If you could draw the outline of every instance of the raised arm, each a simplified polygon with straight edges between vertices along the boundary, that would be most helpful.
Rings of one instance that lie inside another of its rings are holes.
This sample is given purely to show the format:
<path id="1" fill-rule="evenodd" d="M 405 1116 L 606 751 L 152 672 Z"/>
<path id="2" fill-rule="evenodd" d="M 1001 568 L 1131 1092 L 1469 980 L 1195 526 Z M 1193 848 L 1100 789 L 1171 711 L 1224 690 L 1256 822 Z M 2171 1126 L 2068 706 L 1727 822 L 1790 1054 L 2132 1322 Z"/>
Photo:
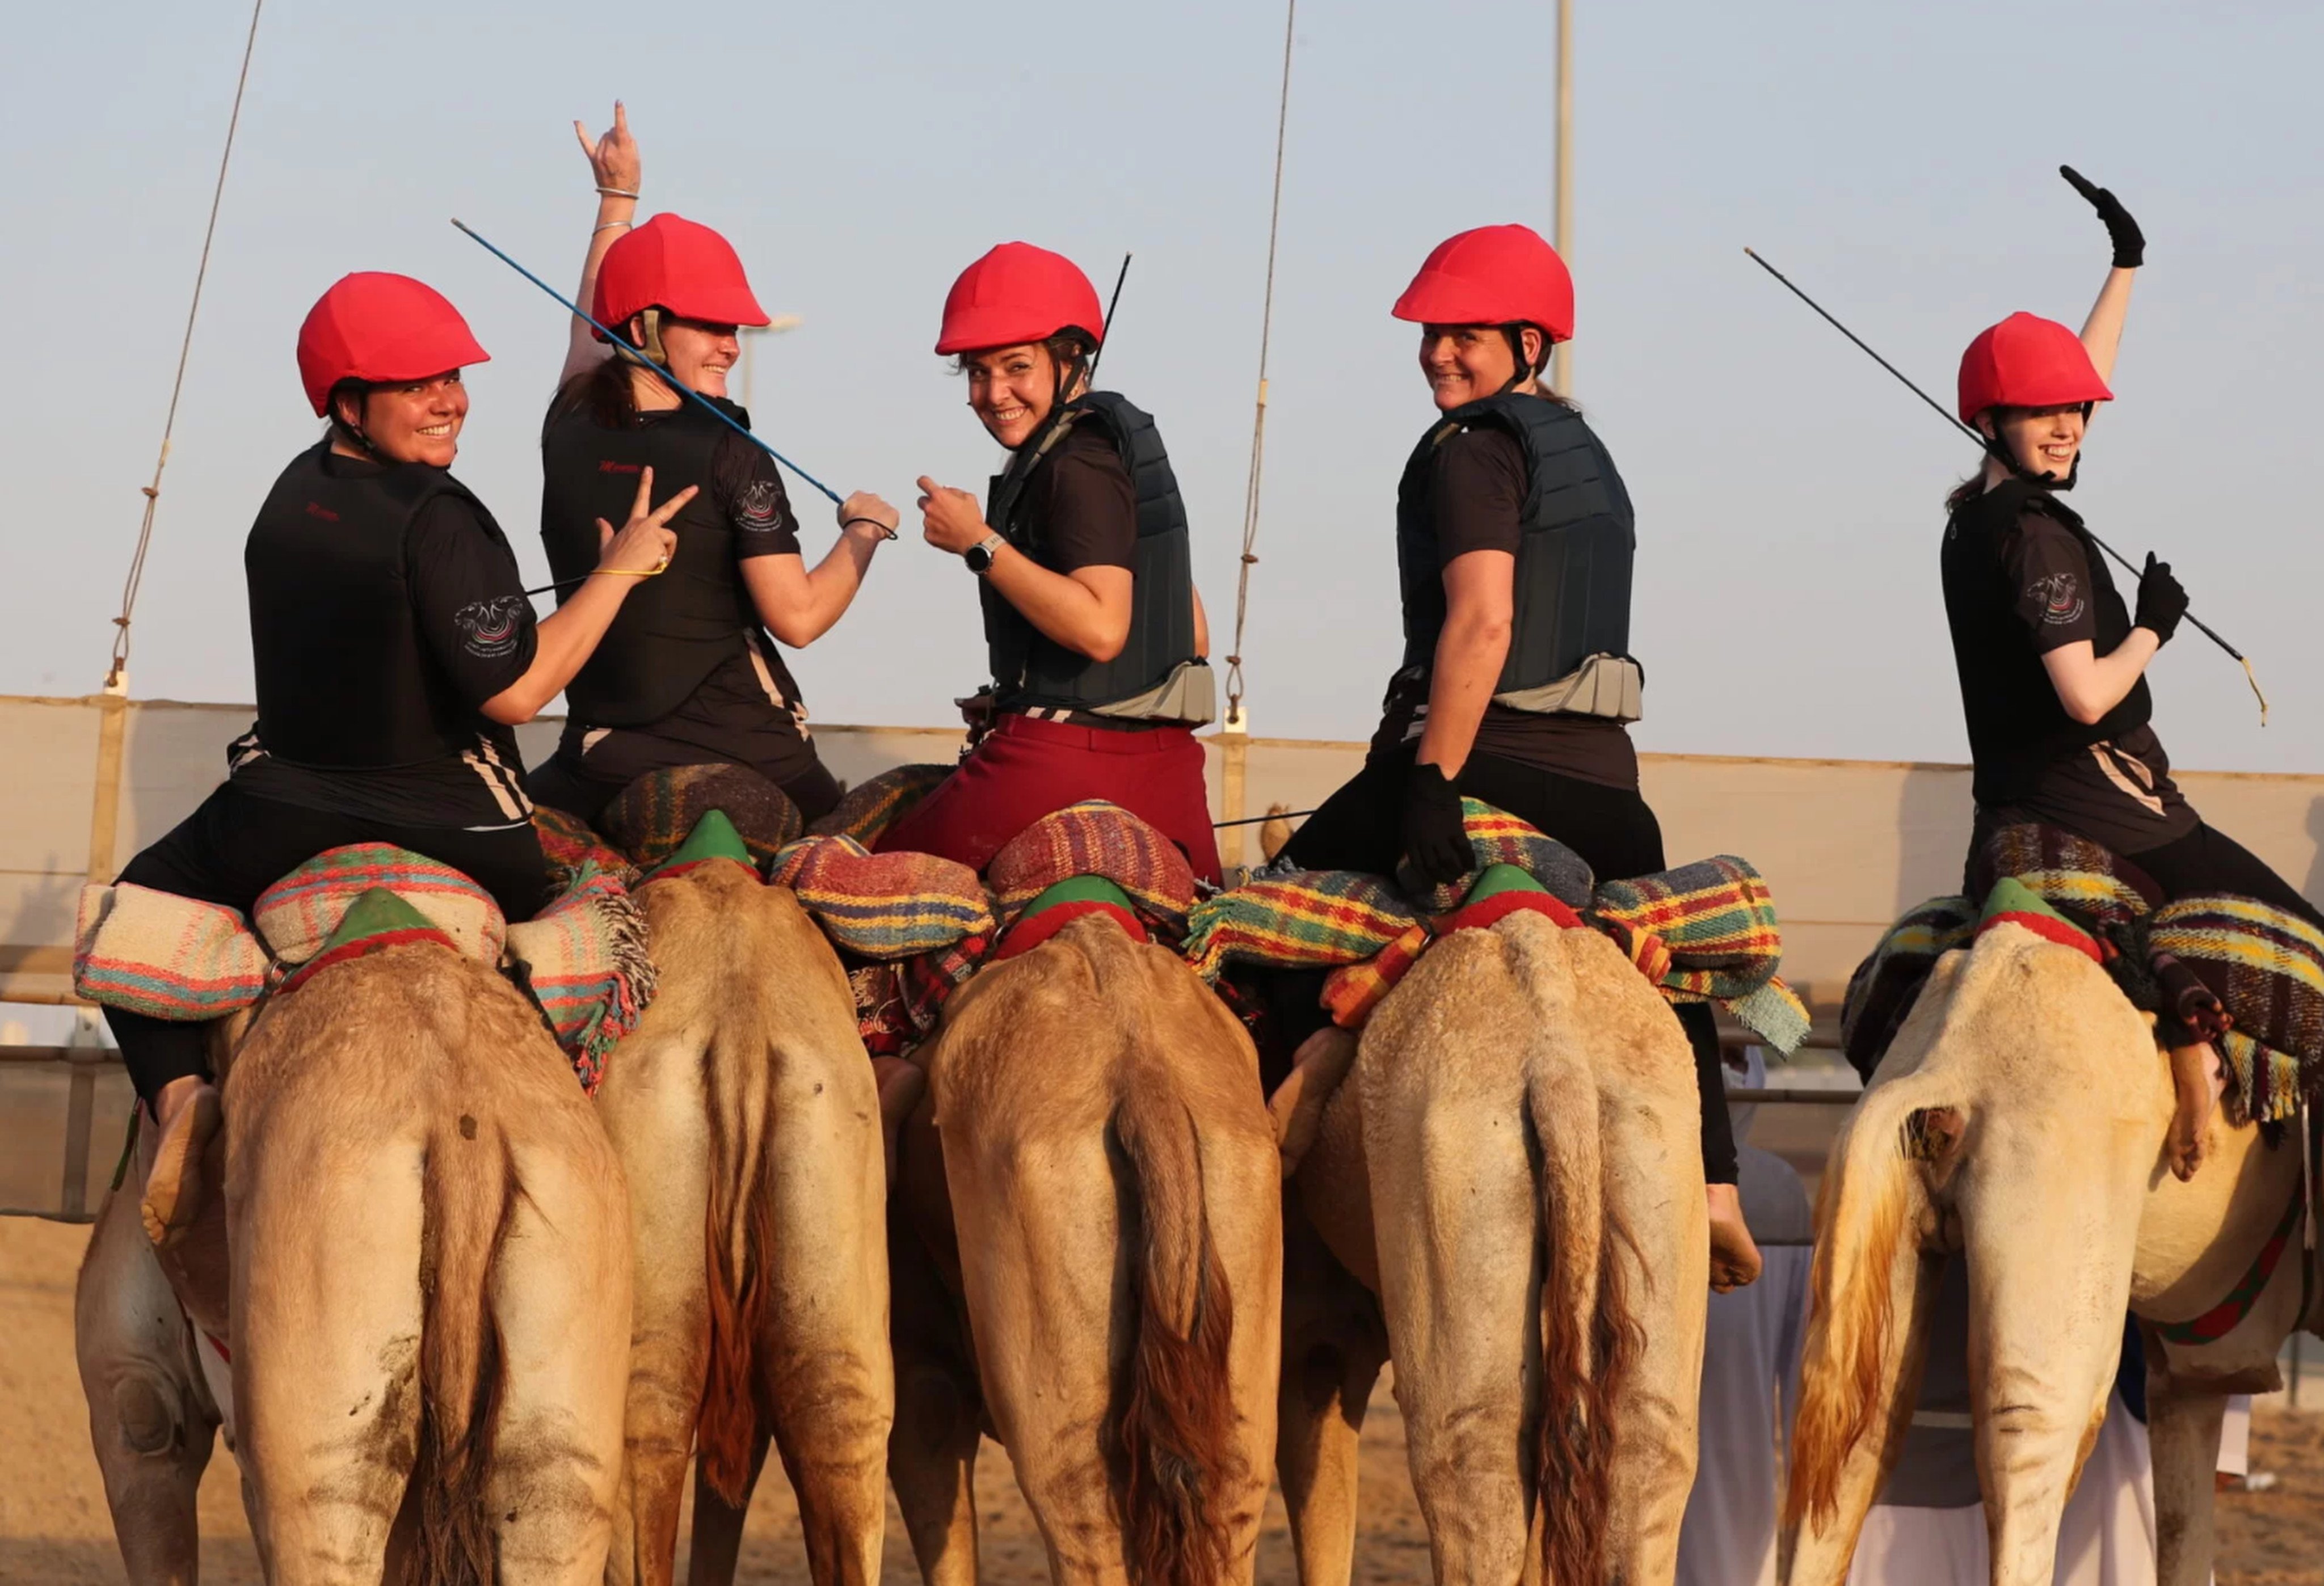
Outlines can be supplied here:
<path id="1" fill-rule="evenodd" d="M 2112 265 L 2080 336 L 2101 380 L 2110 383 L 2132 292 L 2135 272 L 2144 263 L 2144 236 L 2138 226 L 2110 189 L 2098 188 L 2068 165 L 2060 167 L 2061 175 L 2091 205 L 2107 229 L 2114 250 Z"/>
<path id="2" fill-rule="evenodd" d="M 586 310 L 592 305 L 597 274 L 605 253 L 632 225 L 641 193 L 641 166 L 639 152 L 628 127 L 624 105 L 616 100 L 613 126 L 594 143 L 582 123 L 573 124 L 576 137 L 591 166 L 597 194 L 596 214 L 575 301 Z M 611 354 L 611 346 L 596 340 L 588 323 L 576 316 L 570 323 L 567 355 L 558 379 L 559 385 Z"/>

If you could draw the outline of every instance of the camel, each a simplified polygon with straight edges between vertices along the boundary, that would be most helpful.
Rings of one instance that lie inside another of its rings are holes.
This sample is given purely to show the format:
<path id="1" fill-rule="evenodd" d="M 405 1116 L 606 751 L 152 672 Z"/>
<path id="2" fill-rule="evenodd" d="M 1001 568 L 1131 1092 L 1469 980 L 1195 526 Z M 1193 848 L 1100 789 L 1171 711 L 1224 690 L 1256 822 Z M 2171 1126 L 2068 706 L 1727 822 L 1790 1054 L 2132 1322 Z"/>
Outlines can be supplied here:
<path id="1" fill-rule="evenodd" d="M 635 1310 L 627 1397 L 627 1460 L 609 1581 L 663 1585 L 672 1579 L 678 1521 L 689 1459 L 700 1448 L 692 1572 L 697 1582 L 732 1580 L 750 1494 L 772 1435 L 798 1495 L 813 1580 L 859 1586 L 879 1580 L 885 1521 L 885 1459 L 894 1401 L 884 1225 L 885 1181 L 877 1102 L 845 976 L 832 948 L 788 890 L 765 886 L 743 864 L 707 863 L 644 883 L 636 896 L 650 922 L 659 979 L 657 998 L 613 1056 L 596 1102 L 630 1187 Z"/>
<path id="2" fill-rule="evenodd" d="M 2205 1168 L 2188 1183 L 2168 1172 L 2163 1149 L 2176 1106 L 2171 1068 L 2148 1024 L 2090 957 L 2005 920 L 1940 960 L 1831 1150 L 1818 1213 L 1813 1299 L 1785 1512 L 1792 1586 L 1835 1586 L 1845 1579 L 1859 1531 L 1911 1417 L 1920 1375 L 1926 1312 L 1947 1259 L 1966 1257 L 1970 1296 L 1969 1370 L 1995 1586 L 2049 1581 L 2061 1510 L 2098 1430 L 2116 1368 L 2125 1310 L 2148 1323 L 2148 1402 L 2162 1586 L 2201 1586 L 2211 1570 L 2211 1490 L 2225 1394 L 2275 1387 L 2275 1351 L 2302 1319 L 2303 1263 L 2296 1222 L 2301 1172 L 2296 1138 L 2271 1146 L 2257 1127 L 2209 1123 Z M 2192 1347 L 2162 1341 L 2152 1329 L 2206 1314 L 2236 1286 L 2290 1215 L 2291 1243 L 2241 1319 L 2214 1342 Z"/>
<path id="3" fill-rule="evenodd" d="M 198 1577 L 198 1490 L 225 1416 L 200 1352 L 215 1347 L 197 1336 L 142 1224 L 137 1190 L 110 1191 L 99 1209 L 75 1286 L 76 1356 L 89 1410 L 90 1432 L 130 1586 L 182 1586 Z"/>
<path id="4" fill-rule="evenodd" d="M 922 1051 L 930 1091 L 907 1130 L 893 1218 L 898 1404 L 889 1465 L 923 1577 L 934 1586 L 970 1586 L 976 1577 L 973 1471 L 981 1427 L 988 1424 L 1006 1450 L 1044 1538 L 1053 1581 L 1193 1586 L 1250 1581 L 1274 1443 L 1282 1249 L 1277 1157 L 1250 1039 L 1190 969 L 1164 947 L 1135 943 L 1110 917 L 1076 918 L 1037 948 L 982 970 L 948 1001 L 936 1038 Z"/>
<path id="5" fill-rule="evenodd" d="M 1679 1527 L 1692 1476 L 1709 1259 L 1693 1058 L 1665 1001 L 1605 936 L 1518 912 L 1485 929 L 1456 930 L 1432 946 L 1354 1038 L 1344 1035 L 1290 1078 L 1274 1099 L 1298 1215 L 1290 1217 L 1278 1464 L 1304 1586 L 1344 1586 L 1353 1561 L 1358 1436 L 1383 1357 L 1393 1357 L 1412 1474 L 1441 1581 L 1669 1582 L 1674 1574 Z"/>
<path id="6" fill-rule="evenodd" d="M 225 1296 L 199 1251 L 221 1216 L 215 1205 L 158 1259 L 143 1240 L 135 1194 L 115 1193 L 87 1254 L 77 1299 L 77 1342 L 100 1462 L 133 1581 L 192 1578 L 192 1498 L 217 1419 L 226 1422 L 262 1563 L 276 1583 L 376 1581 L 388 1572 L 430 1582 L 585 1582 L 602 1579 L 621 1464 L 621 1390 L 630 1320 L 627 1203 L 606 1139 L 534 1008 L 497 973 L 438 943 L 419 940 L 327 966 L 295 993 L 267 1002 L 221 1065 Z M 235 1362 L 226 1406 L 203 1383 L 213 1363 L 185 1331 L 189 1320 Z"/>

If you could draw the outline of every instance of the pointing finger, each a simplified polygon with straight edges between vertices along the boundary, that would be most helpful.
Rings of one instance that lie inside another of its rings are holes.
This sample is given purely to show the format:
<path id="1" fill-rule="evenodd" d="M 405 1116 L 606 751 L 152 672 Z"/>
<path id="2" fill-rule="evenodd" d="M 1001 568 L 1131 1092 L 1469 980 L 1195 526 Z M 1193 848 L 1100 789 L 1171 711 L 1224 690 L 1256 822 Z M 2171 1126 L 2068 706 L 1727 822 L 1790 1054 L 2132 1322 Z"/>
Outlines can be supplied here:
<path id="1" fill-rule="evenodd" d="M 652 513 L 649 520 L 657 529 L 665 527 L 669 520 L 698 493 L 698 486 L 689 485 L 671 497 L 658 510 Z"/>
<path id="2" fill-rule="evenodd" d="M 595 152 L 594 143 L 586 132 L 583 123 L 577 118 L 573 124 L 576 138 L 584 152 L 594 160 Z"/>
<path id="3" fill-rule="evenodd" d="M 614 109 L 614 130 L 623 136 L 627 136 L 629 132 L 627 121 L 625 106 L 622 101 L 616 99 Z"/>
<path id="4" fill-rule="evenodd" d="M 650 489 L 653 474 L 651 466 L 648 466 L 641 469 L 631 514 L 632 519 L 648 516 L 650 511 Z"/>

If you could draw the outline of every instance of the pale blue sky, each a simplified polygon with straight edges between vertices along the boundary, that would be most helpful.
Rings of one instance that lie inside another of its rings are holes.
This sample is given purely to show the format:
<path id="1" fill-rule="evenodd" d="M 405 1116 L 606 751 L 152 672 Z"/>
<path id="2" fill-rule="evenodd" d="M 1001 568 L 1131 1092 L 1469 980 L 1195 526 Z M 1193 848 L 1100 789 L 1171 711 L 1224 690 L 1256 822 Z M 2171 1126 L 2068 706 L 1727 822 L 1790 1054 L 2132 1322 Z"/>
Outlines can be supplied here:
<path id="1" fill-rule="evenodd" d="M 2077 503 L 2117 546 L 2172 558 L 2203 614 L 2255 655 L 2278 709 L 2263 734 L 2236 669 L 2188 630 L 2156 667 L 2161 731 L 2181 765 L 2324 771 L 2324 566 L 2309 473 L 2324 223 L 2313 68 L 2324 56 L 2324 8 L 2286 4 L 1579 4 L 1578 392 L 1625 471 L 1640 514 L 1635 646 L 1648 666 L 1648 750 L 1949 760 L 1966 754 L 1934 574 L 1942 493 L 1975 459 L 1925 410 L 1747 263 L 1750 242 L 1942 397 L 1969 337 L 2018 307 L 2079 323 L 2107 262 L 2103 229 L 2053 172 L 2066 160 L 2121 193 L 2151 238 L 2110 410 L 2094 431 Z M 488 348 L 459 465 L 540 576 L 536 429 L 564 336 L 560 312 L 446 224 L 456 213 L 561 284 L 575 272 L 594 200 L 567 124 L 625 97 L 645 154 L 647 209 L 671 208 L 726 231 L 769 306 L 806 324 L 762 349 L 755 384 L 761 430 L 825 479 L 908 502 L 917 474 L 979 487 L 996 458 L 930 344 L 952 275 L 994 241 L 1019 236 L 1070 253 L 1105 287 L 1125 248 L 1138 254 L 1105 375 L 1161 420 L 1194 517 L 1198 569 L 1224 652 L 1247 460 L 1282 11 L 1272 4 L 768 6 L 273 4 L 261 38 L 137 630 L 136 695 L 248 699 L 241 539 L 273 474 L 314 434 L 290 359 L 297 322 L 328 281 L 357 267 L 414 272 L 460 303 Z M 1547 0 L 1309 1 L 1301 9 L 1280 259 L 1265 514 L 1247 653 L 1257 731 L 1361 737 L 1397 654 L 1390 507 L 1397 468 L 1432 412 L 1390 302 L 1429 247 L 1454 228 L 1515 218 L 1548 225 L 1553 8 Z M 0 291 L 15 339 L 0 429 L 14 504 L 0 597 L 0 691 L 81 693 L 96 686 L 157 434 L 248 8 L 204 4 L 29 7 L 0 66 L 11 170 Z M 883 551 L 859 605 L 795 667 L 821 720 L 936 723 L 982 673 L 970 578 L 910 537 Z M 825 509 L 798 486 L 813 552 L 827 544 Z"/>

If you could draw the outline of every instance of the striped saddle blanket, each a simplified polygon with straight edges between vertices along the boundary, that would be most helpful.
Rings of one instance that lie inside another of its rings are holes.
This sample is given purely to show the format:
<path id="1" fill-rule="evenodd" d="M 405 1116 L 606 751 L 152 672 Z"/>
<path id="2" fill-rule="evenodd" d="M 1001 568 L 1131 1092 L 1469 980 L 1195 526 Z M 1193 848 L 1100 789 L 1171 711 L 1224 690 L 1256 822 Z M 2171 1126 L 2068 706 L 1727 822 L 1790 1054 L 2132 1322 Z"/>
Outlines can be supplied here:
<path id="1" fill-rule="evenodd" d="M 1958 895 L 1930 899 L 1901 917 L 1852 975 L 1842 1012 L 1842 1042 L 1851 1063 L 1868 1076 L 1879 1063 L 1938 956 L 1969 942 L 1997 917 L 1992 899 L 2003 886 L 2018 889 L 2034 905 L 2013 911 L 2022 924 L 2037 910 L 2060 923 L 2044 934 L 2087 952 L 2106 968 L 2135 1006 L 2158 1015 L 2158 1034 L 2169 1043 L 2207 1038 L 2218 1044 L 2231 1077 L 2225 1108 L 2231 1122 L 2279 1120 L 2324 1088 L 2324 936 L 2306 920 L 2254 899 L 2200 894 L 2163 904 L 2158 888 L 2132 863 L 2088 841 L 2051 827 L 2027 825 L 2003 828 L 1978 856 L 1974 879 L 1988 890 L 1984 908 Z"/>
<path id="2" fill-rule="evenodd" d="M 1386 878 L 1352 871 L 1305 871 L 1262 878 L 1201 903 L 1191 917 L 1183 951 L 1194 969 L 1213 984 L 1228 964 L 1334 969 L 1323 997 L 1337 1023 L 1357 1028 L 1431 942 L 1451 930 L 1491 923 L 1514 907 L 1526 907 L 1606 934 L 1671 1001 L 1718 1003 L 1781 1051 L 1794 1050 L 1808 1030 L 1808 1011 L 1778 975 L 1782 937 L 1771 896 L 1757 871 L 1744 860 L 1723 855 L 1644 877 L 1599 883 L 1578 855 L 1523 821 L 1471 798 L 1462 802 L 1478 868 L 1456 886 L 1432 890 L 1415 901 Z M 1558 906 L 1495 901 L 1530 890 Z"/>
<path id="3" fill-rule="evenodd" d="M 635 1026 L 654 991 L 644 924 L 622 876 L 586 860 L 567 872 L 559 897 L 532 920 L 510 926 L 491 896 L 463 873 L 413 853 L 384 844 L 357 844 L 327 851 L 295 869 L 260 897 L 247 922 L 239 911 L 133 885 L 92 885 L 83 890 L 76 931 L 75 988 L 88 1000 L 166 1020 L 208 1020 L 251 1006 L 265 995 L 295 990 L 320 963 L 405 941 L 418 928 L 473 958 L 499 966 L 533 996 L 586 1088 L 595 1093 L 607 1052 Z M 375 928 L 377 904 L 347 924 L 359 901 L 378 895 L 394 899 L 420 925 Z"/>

